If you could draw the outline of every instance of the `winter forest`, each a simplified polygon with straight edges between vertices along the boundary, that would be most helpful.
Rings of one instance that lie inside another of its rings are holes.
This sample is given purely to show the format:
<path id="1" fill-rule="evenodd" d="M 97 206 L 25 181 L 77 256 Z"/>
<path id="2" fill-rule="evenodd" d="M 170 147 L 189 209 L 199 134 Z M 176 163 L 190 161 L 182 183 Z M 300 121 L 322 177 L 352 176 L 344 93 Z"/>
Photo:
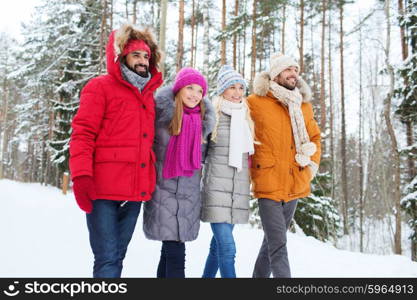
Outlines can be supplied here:
<path id="1" fill-rule="evenodd" d="M 79 93 L 88 80 L 106 72 L 105 48 L 110 32 L 126 22 L 152 28 L 164 53 L 162 68 L 166 85 L 172 81 L 177 70 L 184 66 L 197 67 L 209 80 L 209 97 L 215 90 L 217 72 L 223 64 L 230 64 L 243 75 L 251 88 L 255 74 L 268 68 L 271 55 L 277 51 L 292 56 L 299 62 L 301 75 L 312 89 L 315 116 L 322 132 L 322 159 L 318 175 L 312 183 L 312 195 L 299 201 L 293 226 L 322 241 L 329 241 L 341 249 L 369 253 L 406 255 L 417 262 L 417 0 L 275 0 L 271 1 L 253 0 L 149 0 L 40 0 L 29 21 L 21 25 L 22 38 L 18 39 L 7 32 L 0 32 L 0 179 L 40 183 L 65 189 L 68 184 L 68 147 L 71 131 L 71 121 L 79 106 Z M 260 226 L 256 202 L 253 198 L 251 225 Z"/>

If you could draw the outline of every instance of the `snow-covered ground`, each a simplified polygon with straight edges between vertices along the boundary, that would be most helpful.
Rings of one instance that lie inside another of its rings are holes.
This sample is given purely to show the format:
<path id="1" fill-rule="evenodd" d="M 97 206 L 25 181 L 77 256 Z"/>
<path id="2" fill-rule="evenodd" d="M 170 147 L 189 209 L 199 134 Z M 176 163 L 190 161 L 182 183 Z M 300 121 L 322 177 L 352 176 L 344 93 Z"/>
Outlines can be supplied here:
<path id="1" fill-rule="evenodd" d="M 72 193 L 64 196 L 59 189 L 34 184 L 20 183 L 8 180 L 0 180 L 0 197 L 2 205 L 0 211 L 0 234 L 2 241 L 0 249 L 0 277 L 91 277 L 93 256 L 89 244 L 85 216 L 77 206 Z M 331 245 L 303 235 L 288 233 L 288 248 L 293 277 L 417 277 L 417 263 L 404 256 L 396 255 L 373 255 L 339 250 Z M 159 242 L 147 240 L 143 233 L 140 219 L 128 250 L 122 277 L 155 277 L 161 246 Z M 235 237 L 237 246 L 236 269 L 238 277 L 251 277 L 253 265 L 263 236 L 262 230 L 252 228 L 248 225 L 235 226 Z M 186 244 L 187 249 L 186 262 L 186 277 L 201 277 L 211 235 L 210 227 L 203 223 L 197 240 Z"/>

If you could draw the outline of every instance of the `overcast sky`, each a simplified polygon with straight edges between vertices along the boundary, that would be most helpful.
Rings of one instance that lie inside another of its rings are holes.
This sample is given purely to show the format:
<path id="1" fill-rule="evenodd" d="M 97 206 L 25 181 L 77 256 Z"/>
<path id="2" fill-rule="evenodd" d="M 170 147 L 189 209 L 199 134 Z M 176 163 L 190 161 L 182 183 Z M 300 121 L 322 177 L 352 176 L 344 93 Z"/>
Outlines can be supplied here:
<path id="1" fill-rule="evenodd" d="M 19 39 L 17 35 L 20 35 L 20 22 L 29 20 L 34 7 L 39 3 L 39 0 L 16 0 L 6 1 L 2 0 L 4 1 L 0 1 L 0 31 L 4 31 L 9 33 L 10 35 Z"/>

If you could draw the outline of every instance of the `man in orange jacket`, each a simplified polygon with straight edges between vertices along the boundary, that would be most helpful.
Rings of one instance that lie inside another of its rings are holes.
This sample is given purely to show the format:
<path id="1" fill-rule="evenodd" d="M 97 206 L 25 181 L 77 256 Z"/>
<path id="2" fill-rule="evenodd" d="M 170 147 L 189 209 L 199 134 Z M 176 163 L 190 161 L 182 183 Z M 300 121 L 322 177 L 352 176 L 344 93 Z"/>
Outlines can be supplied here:
<path id="1" fill-rule="evenodd" d="M 258 199 L 259 211 L 264 232 L 264 239 L 254 267 L 253 277 L 270 277 L 271 273 L 275 277 L 291 277 L 286 244 L 287 240 L 286 232 L 293 217 L 298 199 L 310 195 L 310 182 L 316 174 L 319 166 L 321 150 L 320 141 L 320 130 L 314 118 L 312 106 L 310 102 L 311 96 L 310 88 L 299 76 L 299 65 L 291 57 L 280 54 L 276 54 L 271 57 L 269 71 L 257 74 L 254 81 L 254 93 L 247 98 L 253 120 L 255 124 L 255 135 L 260 144 L 255 145 L 255 153 L 252 158 L 251 173 L 254 195 Z"/>

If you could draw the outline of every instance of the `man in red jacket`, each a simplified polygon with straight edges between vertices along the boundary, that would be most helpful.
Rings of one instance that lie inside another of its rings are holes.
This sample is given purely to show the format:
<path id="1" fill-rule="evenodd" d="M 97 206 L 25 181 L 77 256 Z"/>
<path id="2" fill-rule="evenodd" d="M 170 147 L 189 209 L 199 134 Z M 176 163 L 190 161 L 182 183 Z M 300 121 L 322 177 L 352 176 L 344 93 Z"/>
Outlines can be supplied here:
<path id="1" fill-rule="evenodd" d="M 106 50 L 107 62 L 107 74 L 91 79 L 81 92 L 79 109 L 72 122 L 72 132 L 70 144 L 70 167 L 74 193 L 77 203 L 87 214 L 87 222 L 91 247 L 94 254 L 94 277 L 120 277 L 124 257 L 135 227 L 142 201 L 150 200 L 155 187 L 156 176 L 154 164 L 155 156 L 152 150 L 155 114 L 154 105 L 154 92 L 163 83 L 162 74 L 157 70 L 161 55 L 153 35 L 148 29 L 140 30 L 130 25 L 123 25 L 119 30 L 111 32 Z"/>

